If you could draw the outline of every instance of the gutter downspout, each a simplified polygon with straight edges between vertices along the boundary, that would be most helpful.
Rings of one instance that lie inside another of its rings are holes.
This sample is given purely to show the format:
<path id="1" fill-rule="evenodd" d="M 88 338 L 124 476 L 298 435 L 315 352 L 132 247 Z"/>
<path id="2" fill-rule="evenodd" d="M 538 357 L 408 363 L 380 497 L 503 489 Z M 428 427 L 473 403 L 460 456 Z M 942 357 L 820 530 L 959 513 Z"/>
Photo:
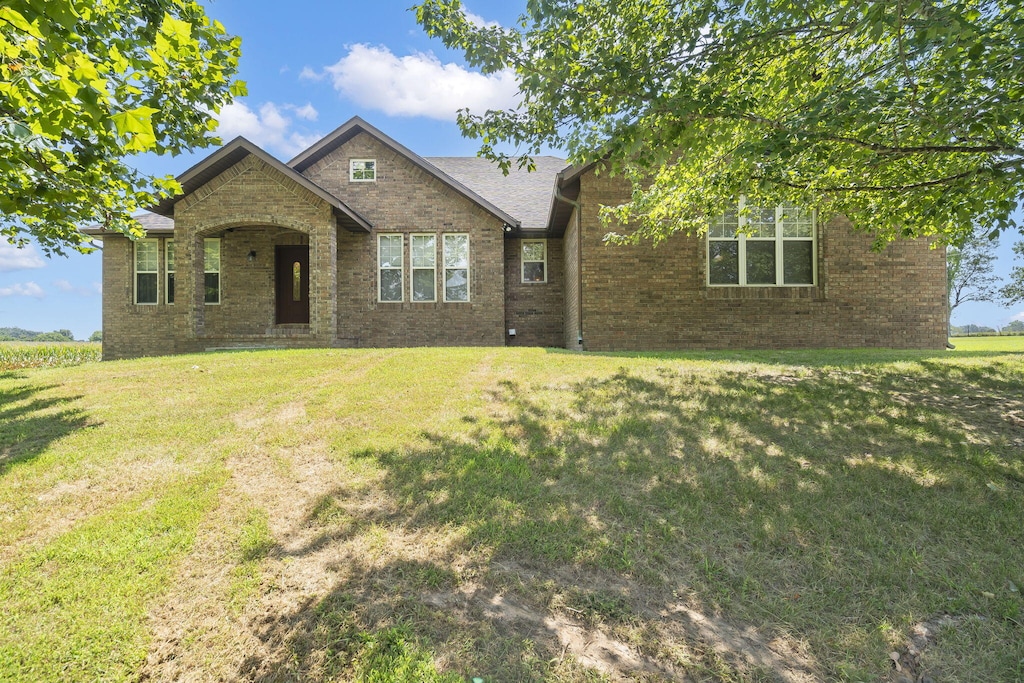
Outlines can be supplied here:
<path id="1" fill-rule="evenodd" d="M 583 306 L 582 247 L 581 214 L 582 206 L 579 201 L 567 198 L 562 194 L 560 184 L 563 176 L 559 172 L 554 188 L 554 194 L 556 199 L 569 204 L 575 208 L 575 221 L 577 233 L 577 295 L 578 317 L 577 342 L 578 350 L 583 350 Z"/>

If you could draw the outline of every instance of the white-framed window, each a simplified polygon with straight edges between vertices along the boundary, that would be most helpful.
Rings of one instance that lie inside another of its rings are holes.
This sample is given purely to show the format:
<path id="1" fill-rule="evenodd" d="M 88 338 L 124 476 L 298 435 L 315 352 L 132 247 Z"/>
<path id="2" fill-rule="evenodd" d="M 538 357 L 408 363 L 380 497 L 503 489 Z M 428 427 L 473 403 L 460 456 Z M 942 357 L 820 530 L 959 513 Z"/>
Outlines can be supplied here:
<path id="1" fill-rule="evenodd" d="M 521 240 L 521 279 L 523 283 L 547 283 L 547 259 L 546 240 L 540 239 L 538 240 Z"/>
<path id="2" fill-rule="evenodd" d="M 436 278 L 437 238 L 435 234 L 410 234 L 411 302 L 436 302 Z"/>
<path id="3" fill-rule="evenodd" d="M 749 205 L 742 196 L 735 206 L 713 220 L 709 228 L 707 242 L 707 281 L 710 286 L 810 286 L 816 284 L 817 274 L 815 215 L 813 211 L 787 204 L 769 208 Z"/>
<path id="4" fill-rule="evenodd" d="M 219 238 L 205 238 L 203 246 L 204 264 L 204 303 L 209 304 L 219 304 L 221 300 L 221 280 L 220 276 L 221 266 L 221 242 Z"/>
<path id="5" fill-rule="evenodd" d="M 159 239 L 141 239 L 134 242 L 134 268 L 135 272 L 134 285 L 134 300 L 136 304 L 149 305 L 154 305 L 158 303 Z"/>
<path id="6" fill-rule="evenodd" d="M 403 234 L 378 234 L 378 301 L 383 302 L 403 302 Z"/>
<path id="7" fill-rule="evenodd" d="M 350 181 L 355 182 L 374 182 L 376 179 L 376 159 L 350 159 Z"/>
<path id="8" fill-rule="evenodd" d="M 175 245 L 172 239 L 165 240 L 165 269 L 166 273 L 165 282 L 165 300 L 167 304 L 173 304 L 175 300 Z"/>
<path id="9" fill-rule="evenodd" d="M 470 278 L 469 261 L 470 243 L 468 234 L 451 234 L 447 233 L 442 235 L 443 247 L 444 285 L 444 302 L 468 302 L 470 298 L 469 276 Z"/>

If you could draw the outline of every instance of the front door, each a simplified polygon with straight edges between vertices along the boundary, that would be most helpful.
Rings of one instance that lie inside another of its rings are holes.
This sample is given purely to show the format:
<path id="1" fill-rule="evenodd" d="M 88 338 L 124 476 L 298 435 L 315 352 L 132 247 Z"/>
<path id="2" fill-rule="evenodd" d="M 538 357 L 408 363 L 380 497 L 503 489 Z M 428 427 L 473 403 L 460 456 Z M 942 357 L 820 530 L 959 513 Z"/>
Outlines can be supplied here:
<path id="1" fill-rule="evenodd" d="M 309 246 L 277 246 L 275 252 L 276 324 L 309 324 L 309 319 Z"/>

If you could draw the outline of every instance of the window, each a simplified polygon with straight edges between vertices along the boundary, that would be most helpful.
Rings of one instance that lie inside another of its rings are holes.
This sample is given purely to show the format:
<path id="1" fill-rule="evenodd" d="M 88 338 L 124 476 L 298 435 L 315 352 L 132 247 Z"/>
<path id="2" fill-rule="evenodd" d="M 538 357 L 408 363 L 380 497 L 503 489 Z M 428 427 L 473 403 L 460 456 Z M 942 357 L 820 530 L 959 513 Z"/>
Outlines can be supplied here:
<path id="1" fill-rule="evenodd" d="M 470 294 L 469 289 L 469 234 L 443 234 L 444 287 L 444 302 L 468 302 Z"/>
<path id="2" fill-rule="evenodd" d="M 135 270 L 135 304 L 158 304 L 158 277 L 159 243 L 157 239 L 142 239 L 135 242 L 134 260 Z"/>
<path id="3" fill-rule="evenodd" d="M 743 197 L 738 204 L 713 221 L 708 232 L 708 285 L 789 286 L 814 285 L 816 278 L 814 212 L 787 204 L 772 208 L 748 206 Z"/>
<path id="4" fill-rule="evenodd" d="M 546 262 L 546 240 L 522 240 L 522 283 L 543 283 L 547 281 Z"/>
<path id="5" fill-rule="evenodd" d="M 165 295 L 167 304 L 173 304 L 175 297 L 175 246 L 173 240 L 166 240 L 165 245 L 165 260 L 166 278 Z"/>
<path id="6" fill-rule="evenodd" d="M 436 302 L 436 258 L 437 254 L 436 235 L 430 234 L 412 234 L 410 239 L 411 295 L 412 302 Z"/>
<path id="7" fill-rule="evenodd" d="M 403 247 L 403 236 L 399 234 L 388 235 L 382 234 L 378 236 L 378 299 L 382 302 L 403 302 L 403 261 L 402 257 Z"/>
<path id="8" fill-rule="evenodd" d="M 204 301 L 208 304 L 220 304 L 220 239 L 207 237 L 204 241 Z"/>
<path id="9" fill-rule="evenodd" d="M 375 160 L 371 159 L 350 159 L 350 181 L 357 182 L 372 182 L 376 180 L 376 171 Z"/>

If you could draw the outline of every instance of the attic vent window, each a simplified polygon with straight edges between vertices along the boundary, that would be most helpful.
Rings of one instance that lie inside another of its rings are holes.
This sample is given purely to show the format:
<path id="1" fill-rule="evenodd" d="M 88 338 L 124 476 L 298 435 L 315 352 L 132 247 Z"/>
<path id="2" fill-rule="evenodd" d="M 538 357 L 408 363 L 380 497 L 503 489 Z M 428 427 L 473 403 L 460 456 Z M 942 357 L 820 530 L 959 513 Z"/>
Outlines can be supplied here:
<path id="1" fill-rule="evenodd" d="M 375 159 L 350 159 L 350 181 L 355 182 L 374 182 L 376 179 L 376 163 Z"/>

